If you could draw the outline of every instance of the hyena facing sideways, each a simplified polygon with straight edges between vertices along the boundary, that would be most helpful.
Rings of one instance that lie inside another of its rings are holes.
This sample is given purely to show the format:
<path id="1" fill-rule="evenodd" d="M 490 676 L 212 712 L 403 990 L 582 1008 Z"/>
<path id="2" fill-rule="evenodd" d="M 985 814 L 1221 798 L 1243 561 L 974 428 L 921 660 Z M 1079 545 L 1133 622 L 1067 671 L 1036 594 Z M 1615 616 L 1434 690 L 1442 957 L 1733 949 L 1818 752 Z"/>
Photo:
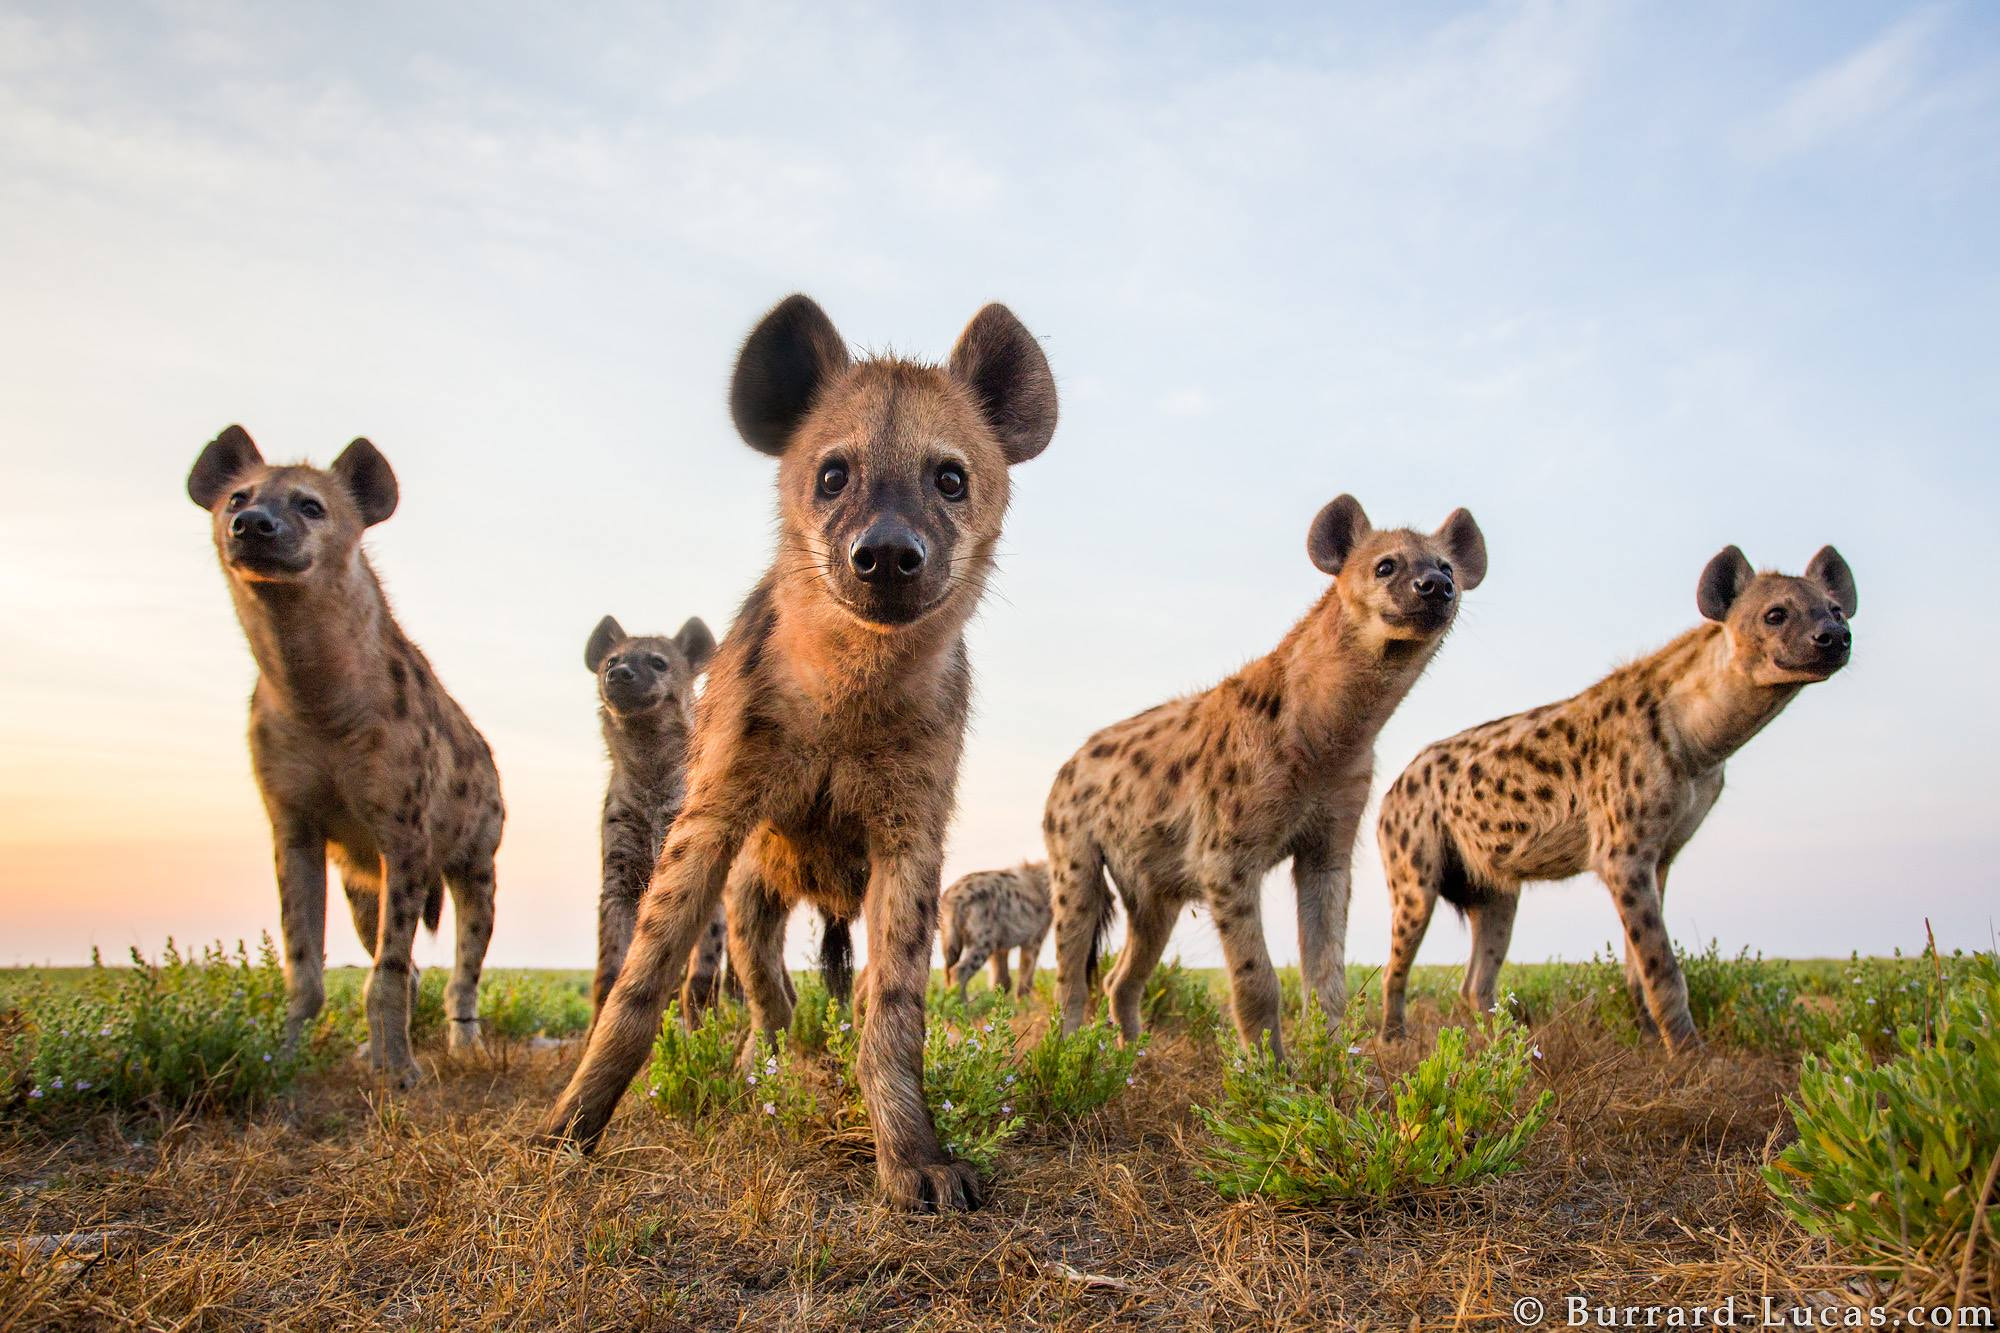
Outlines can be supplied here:
<path id="1" fill-rule="evenodd" d="M 232 425 L 200 453 L 187 481 L 189 496 L 212 514 L 213 539 L 259 673 L 251 701 L 250 745 L 253 768 L 273 827 L 288 994 L 287 1036 L 294 1041 L 322 1006 L 328 851 L 338 863 L 357 932 L 375 960 L 365 992 L 370 1062 L 405 1085 L 419 1077 L 409 1040 L 416 924 L 437 927 L 446 884 L 453 894 L 457 927 L 456 960 L 445 998 L 453 1050 L 477 1045 L 476 989 L 494 921 L 494 857 L 504 822 L 498 775 L 487 744 L 395 621 L 360 542 L 365 529 L 390 517 L 398 503 L 398 486 L 386 459 L 365 439 L 354 440 L 327 469 L 267 465 L 246 431 Z"/>
<path id="2" fill-rule="evenodd" d="M 603 807 L 599 950 L 592 990 L 593 1021 L 617 976 L 629 946 L 642 893 L 684 795 L 687 749 L 693 726 L 696 680 L 715 652 L 715 637 L 701 618 L 690 618 L 674 636 L 631 636 L 608 614 L 594 629 L 585 647 L 585 664 L 597 678 L 602 729 L 612 767 Z M 685 1007 L 690 1012 L 712 1001 L 721 983 L 725 921 L 719 908 L 690 958 Z"/>
<path id="3" fill-rule="evenodd" d="M 809 900 L 839 923 L 866 916 L 870 956 L 856 1070 L 876 1137 L 878 1181 L 897 1206 L 968 1207 L 978 1202 L 977 1174 L 942 1148 L 922 1093 L 924 1010 L 947 820 L 952 807 L 971 683 L 963 630 L 985 587 L 1009 494 L 1008 468 L 1041 453 L 1056 426 L 1056 388 L 1038 343 L 1003 306 L 986 306 L 965 329 L 944 368 L 884 357 L 853 362 L 839 333 L 815 303 L 794 295 L 769 312 L 742 347 L 731 390 L 732 417 L 747 443 L 778 458 L 779 538 L 772 566 L 749 596 L 711 665 L 690 748 L 687 795 L 641 903 L 631 950 L 572 1079 L 544 1124 L 545 1136 L 593 1145 L 652 1045 L 662 1010 L 719 898 L 727 903 L 730 963 L 746 989 L 755 1037 L 786 1028 L 793 1006 L 782 963 L 783 930 L 791 906 Z"/>
<path id="4" fill-rule="evenodd" d="M 1265 1038 L 1281 1054 L 1278 985 L 1261 930 L 1261 883 L 1271 866 L 1291 857 L 1298 902 L 1302 973 L 1328 1014 L 1345 1010 L 1344 956 L 1352 846 L 1372 779 L 1374 738 L 1426 666 L 1456 616 L 1459 591 L 1477 587 L 1488 564 L 1480 529 L 1466 510 L 1455 511 L 1435 534 L 1372 529 L 1358 502 L 1344 494 L 1320 510 L 1308 534 L 1309 558 L 1335 581 L 1277 648 L 1204 693 L 1181 698 L 1097 732 L 1057 773 L 1043 822 L 1054 894 L 1059 998 L 1065 1031 L 1075 1031 L 1087 1015 L 1089 983 L 1113 905 L 1103 877 L 1108 870 L 1128 910 L 1128 939 L 1105 989 L 1125 1038 L 1138 1034 L 1141 997 L 1182 905 L 1198 898 L 1210 907 L 1226 958 L 1237 1032 L 1252 1047 Z"/>
<path id="5" fill-rule="evenodd" d="M 1625 978 L 1642 1024 L 1677 1050 L 1697 1043 L 1685 985 L 1661 916 L 1667 871 L 1721 794 L 1724 762 L 1778 714 L 1803 686 L 1830 677 L 1848 661 L 1856 593 L 1850 568 L 1830 545 L 1815 555 L 1802 578 L 1755 572 L 1733 545 L 1710 560 L 1699 580 L 1696 605 L 1709 621 L 1570 699 L 1473 728 L 1423 750 L 1384 795 L 1378 829 L 1394 914 L 1390 962 L 1384 973 L 1384 1036 L 1403 1034 L 1407 975 L 1440 895 L 1470 919 L 1473 949 L 1462 987 L 1462 998 L 1482 1011 L 1492 1009 L 1523 883 L 1594 871 L 1611 891 L 1625 932 Z"/>
<path id="6" fill-rule="evenodd" d="M 1008 950 L 1019 948 L 1020 977 L 1011 987 L 1019 997 L 1031 996 L 1037 962 L 1051 923 L 1047 865 L 1035 861 L 1007 870 L 976 872 L 954 882 L 942 895 L 940 933 L 945 971 L 964 1001 L 968 981 L 991 957 L 994 991 L 1010 991 Z"/>

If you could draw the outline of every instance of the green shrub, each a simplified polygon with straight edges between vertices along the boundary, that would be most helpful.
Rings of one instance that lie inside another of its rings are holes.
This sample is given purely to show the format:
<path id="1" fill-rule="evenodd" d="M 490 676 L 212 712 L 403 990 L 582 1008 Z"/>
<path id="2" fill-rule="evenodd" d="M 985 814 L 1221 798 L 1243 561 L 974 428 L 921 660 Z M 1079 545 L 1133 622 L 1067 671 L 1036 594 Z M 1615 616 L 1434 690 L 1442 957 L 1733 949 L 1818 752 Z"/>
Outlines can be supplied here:
<path id="1" fill-rule="evenodd" d="M 1116 1023 L 1102 1017 L 1064 1038 L 1059 1020 L 1051 1021 L 1039 1040 L 1028 1049 L 1020 1064 L 1020 1093 L 1037 1117 L 1045 1121 L 1076 1121 L 1104 1106 L 1134 1082 L 1136 1062 L 1144 1055 L 1147 1037 L 1132 1045 L 1120 1045 Z"/>
<path id="2" fill-rule="evenodd" d="M 668 1004 L 654 1047 L 646 1079 L 648 1099 L 663 1112 L 691 1119 L 739 1107 L 745 1102 L 748 1086 L 737 1068 L 745 1034 L 744 1011 L 729 1001 L 709 1006 L 698 1025 L 690 1030 L 680 1020 L 678 1000 Z"/>
<path id="3" fill-rule="evenodd" d="M 1525 1022 L 1541 1023 L 1565 1013 L 1594 1022 L 1617 1034 L 1636 1035 L 1636 1025 L 1624 982 L 1622 964 L 1613 954 L 1594 953 L 1588 961 L 1558 961 L 1521 965 L 1509 964 L 1503 969 L 1499 982 L 1503 1005 L 1513 1016 Z"/>
<path id="4" fill-rule="evenodd" d="M 1809 1015 L 1798 1003 L 1797 979 L 1788 963 L 1754 955 L 1746 948 L 1733 959 L 1721 955 L 1717 943 L 1712 939 L 1703 951 L 1692 952 L 1676 947 L 1680 966 L 1687 985 L 1691 1018 L 1706 1040 L 1761 1050 L 1795 1050 L 1811 1038 Z"/>
<path id="5" fill-rule="evenodd" d="M 1178 956 L 1164 965 L 1156 968 L 1147 981 L 1142 998 L 1142 1014 L 1146 1026 L 1170 1030 L 1178 1030 L 1199 1038 L 1207 1038 L 1221 1026 L 1221 1015 L 1206 977 L 1184 966 Z"/>
<path id="6" fill-rule="evenodd" d="M 962 1027 L 933 1017 L 927 1029 L 924 1062 L 924 1088 L 939 1138 L 947 1151 L 965 1159 L 983 1171 L 991 1169 L 1001 1148 L 1019 1133 L 1025 1120 L 1014 1108 L 1015 1038 L 1011 1027 L 1004 1017 L 971 1021 Z"/>
<path id="7" fill-rule="evenodd" d="M 757 1039 L 753 1068 L 744 1076 L 746 1095 L 753 1113 L 782 1132 L 797 1138 L 818 1122 L 818 1099 L 803 1061 L 795 1055 L 786 1034 L 780 1033 L 773 1043 L 760 1034 Z"/>
<path id="8" fill-rule="evenodd" d="M 1806 1056 L 1796 1096 L 1787 1102 L 1800 1135 L 1765 1171 L 1766 1182 L 1786 1212 L 1809 1231 L 1832 1238 L 1883 1270 L 1956 1270 L 2000 1144 L 2000 964 L 1988 953 L 1958 967 L 1928 1028 L 1921 1022 L 1907 1022 L 1897 1031 L 1897 1056 L 1875 1064 L 1862 1033 L 1849 1032 L 1822 1055 Z M 2000 1294 L 2000 1207 L 1986 1213 L 1982 1237 L 1988 1298 Z"/>
<path id="9" fill-rule="evenodd" d="M 319 1059 L 320 1044 L 308 1041 L 291 1050 L 285 1044 L 285 983 L 275 948 L 266 935 L 254 960 L 240 942 L 233 954 L 218 944 L 184 956 L 170 939 L 157 964 L 133 949 L 131 968 L 106 968 L 94 951 L 90 974 L 73 986 L 24 995 L 13 1060 L 27 1106 L 44 1115 L 102 1110 L 212 1109 L 234 1111 L 254 1108 L 285 1088 Z"/>
<path id="10" fill-rule="evenodd" d="M 1389 1089 L 1377 1092 L 1354 1027 L 1329 1025 L 1308 1003 L 1290 1069 L 1271 1059 L 1267 1048 L 1238 1057 L 1225 1072 L 1223 1105 L 1198 1111 L 1213 1137 L 1205 1176 L 1228 1198 L 1258 1194 L 1306 1204 L 1353 1198 L 1383 1199 L 1416 1191 L 1459 1187 L 1513 1170 L 1527 1141 L 1545 1123 L 1554 1094 L 1545 1089 L 1522 1108 L 1535 1053 L 1526 1031 L 1502 1013 L 1487 1020 L 1479 1036 L 1460 1026 L 1441 1029 L 1434 1051 Z M 1358 1023 L 1358 1005 L 1348 1021 Z"/>
<path id="11" fill-rule="evenodd" d="M 827 1050 L 829 1032 L 847 1018 L 847 1010 L 832 999 L 817 971 L 804 974 L 797 983 L 795 1004 L 789 1037 L 792 1050 L 816 1054 Z"/>
<path id="12" fill-rule="evenodd" d="M 591 1010 L 587 979 L 555 977 L 533 972 L 505 972 L 485 978 L 478 997 L 478 1012 L 485 1035 L 521 1041 L 537 1035 L 563 1037 L 582 1033 L 589 1025 Z M 444 978 L 440 977 L 438 1019 L 442 1022 L 442 991 Z M 432 976 L 441 970 L 435 969 L 425 975 L 422 989 L 427 990 Z"/>
<path id="13" fill-rule="evenodd" d="M 1928 1031 L 1936 1021 L 1947 987 L 1964 974 L 1973 961 L 1960 954 L 1941 959 L 1929 944 L 1917 957 L 1905 957 L 1899 948 L 1891 958 L 1864 958 L 1853 956 L 1822 981 L 1815 1035 L 1820 1043 L 1853 1033 L 1877 1060 L 1887 1058 L 1900 1050 L 1899 1033 L 1907 1025 Z"/>

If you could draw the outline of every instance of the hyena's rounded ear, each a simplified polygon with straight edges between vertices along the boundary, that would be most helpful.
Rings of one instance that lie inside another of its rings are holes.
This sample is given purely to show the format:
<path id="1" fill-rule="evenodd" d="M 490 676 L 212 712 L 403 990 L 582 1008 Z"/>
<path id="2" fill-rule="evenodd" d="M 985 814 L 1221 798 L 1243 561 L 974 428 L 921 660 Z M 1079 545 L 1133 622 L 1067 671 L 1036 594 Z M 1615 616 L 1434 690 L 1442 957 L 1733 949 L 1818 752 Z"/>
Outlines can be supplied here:
<path id="1" fill-rule="evenodd" d="M 1754 576 L 1754 571 L 1743 552 L 1733 544 L 1726 547 L 1709 561 L 1702 572 L 1697 589 L 1697 605 L 1701 614 L 1709 620 L 1724 621 L 1731 607 Z"/>
<path id="2" fill-rule="evenodd" d="M 585 664 L 593 674 L 597 672 L 604 659 L 615 645 L 627 637 L 619 623 L 612 615 L 606 615 L 594 628 L 587 642 L 584 656 Z"/>
<path id="3" fill-rule="evenodd" d="M 970 388 L 983 416 L 999 440 L 1009 465 L 1031 460 L 1046 448 L 1056 427 L 1058 413 L 1056 384 L 1040 344 L 1006 306 L 993 302 L 979 311 L 961 334 L 950 355 L 950 374 Z"/>
<path id="4" fill-rule="evenodd" d="M 365 525 L 372 526 L 389 518 L 396 510 L 399 500 L 398 483 L 386 459 L 367 438 L 355 438 L 331 464 L 330 471 L 343 482 L 358 507 Z"/>
<path id="5" fill-rule="evenodd" d="M 1433 536 L 1448 554 L 1458 588 L 1462 591 L 1474 590 L 1483 580 L 1489 566 L 1482 532 L 1470 512 L 1462 507 L 1452 512 Z"/>
<path id="6" fill-rule="evenodd" d="M 1805 577 L 1820 584 L 1826 591 L 1845 616 L 1852 617 L 1856 611 L 1857 593 L 1852 571 L 1834 546 L 1827 545 L 1814 555 L 1805 572 Z"/>
<path id="7" fill-rule="evenodd" d="M 1336 577 L 1351 552 L 1372 529 L 1359 501 L 1344 493 L 1324 506 L 1315 517 L 1308 533 L 1307 550 L 1312 563 L 1324 573 Z"/>
<path id="8" fill-rule="evenodd" d="M 674 635 L 674 641 L 687 659 L 693 671 L 699 673 L 705 669 L 714 655 L 717 645 L 711 630 L 699 616 L 689 618 Z"/>
<path id="9" fill-rule="evenodd" d="M 846 344 L 826 313 L 808 297 L 796 293 L 784 299 L 765 316 L 747 338 L 739 354 L 730 389 L 730 410 L 735 425 L 746 442 L 768 455 L 782 455 L 824 386 L 850 365 Z"/>
<path id="10" fill-rule="evenodd" d="M 200 452 L 187 479 L 187 492 L 194 503 L 204 509 L 212 509 L 227 491 L 233 481 L 247 471 L 262 464 L 262 455 L 246 431 L 239 425 L 232 424 L 226 428 Z"/>

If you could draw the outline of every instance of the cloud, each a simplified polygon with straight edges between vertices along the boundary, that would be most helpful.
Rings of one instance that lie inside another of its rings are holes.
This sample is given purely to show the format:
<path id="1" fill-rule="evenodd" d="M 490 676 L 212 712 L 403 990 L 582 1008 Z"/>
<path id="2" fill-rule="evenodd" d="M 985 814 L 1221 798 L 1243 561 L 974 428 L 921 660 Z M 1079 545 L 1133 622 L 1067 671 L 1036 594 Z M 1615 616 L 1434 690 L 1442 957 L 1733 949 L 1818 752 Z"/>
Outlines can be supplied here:
<path id="1" fill-rule="evenodd" d="M 1797 82 L 1773 111 L 1743 129 L 1740 147 L 1753 159 L 1769 160 L 1809 151 L 1856 131 L 1882 126 L 1908 107 L 1922 86 L 1921 71 L 1932 53 L 1944 21 L 1941 10 L 1930 7 L 1907 16 L 1843 58 Z"/>

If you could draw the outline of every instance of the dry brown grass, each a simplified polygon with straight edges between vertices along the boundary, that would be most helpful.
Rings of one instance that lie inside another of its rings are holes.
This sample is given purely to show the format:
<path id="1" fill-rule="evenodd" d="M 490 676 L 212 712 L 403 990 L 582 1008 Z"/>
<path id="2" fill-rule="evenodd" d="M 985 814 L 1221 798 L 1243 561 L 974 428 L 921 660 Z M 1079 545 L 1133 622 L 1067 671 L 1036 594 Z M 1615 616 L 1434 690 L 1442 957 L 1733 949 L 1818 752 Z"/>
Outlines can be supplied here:
<path id="1" fill-rule="evenodd" d="M 986 1209 L 965 1217 L 903 1217 L 878 1206 L 865 1140 L 786 1143 L 747 1116 L 690 1129 L 629 1098 L 600 1155 L 588 1161 L 528 1149 L 527 1134 L 564 1079 L 575 1050 L 436 1062 L 437 1077 L 406 1097 L 380 1093 L 352 1067 L 320 1077 L 279 1105 L 244 1122 L 211 1119 L 153 1128 L 99 1122 L 64 1139 L 17 1126 L 0 1148 L 0 1331 L 105 1327 L 782 1328 L 1380 1328 L 1513 1327 L 1508 1307 L 1519 1296 L 1681 1306 L 1811 1297 L 1855 1277 L 1776 1213 L 1757 1173 L 1789 1125 L 1780 1100 L 1796 1077 L 1791 1060 L 1717 1049 L 1679 1063 L 1561 1019 L 1537 1031 L 1556 1111 L 1518 1173 L 1457 1196 L 1313 1212 L 1222 1200 L 1198 1175 L 1202 1134 L 1190 1109 L 1219 1090 L 1215 1050 L 1168 1034 L 1158 1039 L 1131 1094 L 1074 1130 L 1030 1136 L 1006 1151 Z M 1422 1039 L 1391 1058 L 1414 1060 Z"/>

